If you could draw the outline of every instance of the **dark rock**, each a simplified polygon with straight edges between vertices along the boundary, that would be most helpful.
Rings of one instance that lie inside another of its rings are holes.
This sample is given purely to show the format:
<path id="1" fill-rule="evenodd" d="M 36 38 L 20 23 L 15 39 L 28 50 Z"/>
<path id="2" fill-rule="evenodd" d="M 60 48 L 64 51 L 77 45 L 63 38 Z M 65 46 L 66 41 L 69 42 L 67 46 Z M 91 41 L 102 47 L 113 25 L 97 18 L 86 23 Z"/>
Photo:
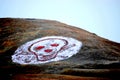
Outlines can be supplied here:
<path id="1" fill-rule="evenodd" d="M 84 30 L 83 29 L 72 26 L 62 23 L 55 21 L 49 20 L 35 19 L 31 19 L 5 18 L 1 18 L 0 21 L 0 38 L 1 36 L 0 43 L 0 74 L 6 75 L 7 76 L 11 78 L 12 75 L 21 74 L 65 74 L 69 75 L 86 76 L 94 76 L 96 73 L 97 75 L 96 76 L 103 77 L 107 77 L 111 76 L 115 78 L 115 77 L 119 78 L 119 76 L 117 76 L 120 72 L 120 43 L 113 42 L 111 41 L 98 36 L 97 35 Z M 83 45 L 80 51 L 75 55 L 70 58 L 65 60 L 48 63 L 35 65 L 22 65 L 15 63 L 13 63 L 11 59 L 11 55 L 13 55 L 16 49 L 23 44 L 34 39 L 43 37 L 46 36 L 63 36 L 75 38 L 83 43 Z M 100 69 L 102 69 L 102 71 L 98 72 L 96 72 Z M 81 69 L 83 74 L 81 74 Z M 96 80 L 98 79 L 94 79 L 92 80 Z M 94 72 L 93 70 L 94 68 Z"/>

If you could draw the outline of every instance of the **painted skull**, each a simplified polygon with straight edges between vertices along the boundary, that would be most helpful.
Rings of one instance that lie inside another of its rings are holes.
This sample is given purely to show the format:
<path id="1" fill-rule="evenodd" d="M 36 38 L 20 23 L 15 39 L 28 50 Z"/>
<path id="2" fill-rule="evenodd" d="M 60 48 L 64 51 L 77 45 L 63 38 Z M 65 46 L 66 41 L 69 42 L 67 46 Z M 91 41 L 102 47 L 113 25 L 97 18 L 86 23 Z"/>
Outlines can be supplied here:
<path id="1" fill-rule="evenodd" d="M 60 52 L 61 51 L 67 46 L 68 42 L 66 40 L 57 38 L 47 38 L 49 39 L 44 39 L 36 42 L 32 44 L 29 48 L 29 51 L 34 54 L 36 55 L 34 56 L 36 56 L 38 61 L 46 61 L 56 57 L 59 51 Z"/>
<path id="2" fill-rule="evenodd" d="M 75 39 L 66 37 L 52 36 L 48 36 L 50 37 L 45 37 L 33 40 L 26 43 L 19 47 L 15 52 L 16 53 L 12 55 L 12 61 L 16 63 L 23 64 L 38 64 L 50 62 L 54 61 L 58 61 L 61 60 L 66 59 L 77 53 L 80 49 L 82 45 L 83 44 L 79 41 Z"/>

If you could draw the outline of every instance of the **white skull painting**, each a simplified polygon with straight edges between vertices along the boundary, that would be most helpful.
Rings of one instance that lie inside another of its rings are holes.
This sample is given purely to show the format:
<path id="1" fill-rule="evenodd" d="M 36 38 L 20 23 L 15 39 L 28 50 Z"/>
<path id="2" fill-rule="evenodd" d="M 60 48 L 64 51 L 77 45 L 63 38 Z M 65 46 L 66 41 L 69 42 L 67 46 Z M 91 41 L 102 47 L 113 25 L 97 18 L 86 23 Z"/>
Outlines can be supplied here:
<path id="1" fill-rule="evenodd" d="M 54 61 L 58 61 L 61 60 L 66 59 L 77 53 L 80 49 L 82 45 L 83 44 L 79 41 L 75 39 L 67 37 L 55 36 L 48 36 L 50 37 L 45 37 L 33 40 L 26 43 L 19 47 L 12 56 L 12 61 L 16 63 L 23 64 L 37 64 L 50 62 Z"/>

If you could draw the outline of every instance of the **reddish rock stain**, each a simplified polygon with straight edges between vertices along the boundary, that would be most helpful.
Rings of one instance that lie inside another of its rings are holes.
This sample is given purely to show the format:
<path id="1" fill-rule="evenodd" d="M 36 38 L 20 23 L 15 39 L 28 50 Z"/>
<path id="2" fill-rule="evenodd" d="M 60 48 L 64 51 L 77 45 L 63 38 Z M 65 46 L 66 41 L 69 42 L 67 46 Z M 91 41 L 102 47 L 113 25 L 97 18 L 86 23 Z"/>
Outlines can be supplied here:
<path id="1" fill-rule="evenodd" d="M 48 53 L 52 52 L 52 49 L 48 49 L 44 50 L 44 51 Z"/>

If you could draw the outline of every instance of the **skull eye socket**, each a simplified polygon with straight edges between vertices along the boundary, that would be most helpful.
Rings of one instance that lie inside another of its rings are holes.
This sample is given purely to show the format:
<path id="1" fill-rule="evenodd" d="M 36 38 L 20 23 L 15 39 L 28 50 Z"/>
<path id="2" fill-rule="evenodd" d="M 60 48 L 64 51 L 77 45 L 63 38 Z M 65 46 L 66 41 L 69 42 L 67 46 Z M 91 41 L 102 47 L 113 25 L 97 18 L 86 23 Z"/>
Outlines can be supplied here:
<path id="1" fill-rule="evenodd" d="M 45 48 L 45 46 L 38 46 L 34 49 L 39 50 L 43 48 Z"/>
<path id="2" fill-rule="evenodd" d="M 55 43 L 50 45 L 53 47 L 56 47 L 60 45 L 56 43 Z"/>

